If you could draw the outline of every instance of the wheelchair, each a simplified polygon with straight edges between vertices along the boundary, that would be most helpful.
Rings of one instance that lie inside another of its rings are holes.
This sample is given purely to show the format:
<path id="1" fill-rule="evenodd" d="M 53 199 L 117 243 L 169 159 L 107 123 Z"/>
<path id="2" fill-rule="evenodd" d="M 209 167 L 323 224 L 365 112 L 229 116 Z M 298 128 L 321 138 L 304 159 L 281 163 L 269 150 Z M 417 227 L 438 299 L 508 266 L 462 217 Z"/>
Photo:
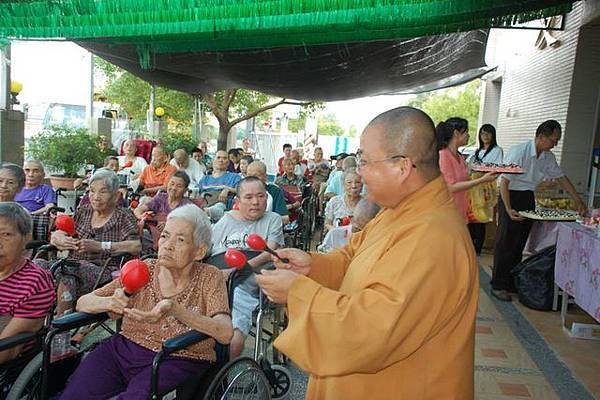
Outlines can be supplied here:
<path id="1" fill-rule="evenodd" d="M 268 370 L 269 362 L 260 357 L 257 362 L 253 358 L 241 357 L 227 362 L 229 352 L 227 346 L 216 344 L 217 361 L 199 377 L 193 377 L 177 388 L 161 393 L 158 389 L 161 362 L 165 357 L 208 338 L 206 334 L 193 330 L 164 341 L 161 350 L 154 356 L 150 383 L 151 399 L 173 399 L 188 400 L 203 399 L 207 400 L 220 399 L 244 399 L 267 400 L 273 398 L 281 398 L 288 393 L 291 386 L 290 374 L 283 375 L 281 371 L 284 367 L 275 366 Z M 60 393 L 65 388 L 68 375 L 73 373 L 80 361 L 85 356 L 83 352 L 70 353 L 64 358 L 52 356 L 52 346 L 56 335 L 94 324 L 104 324 L 108 319 L 107 313 L 93 314 L 75 312 L 51 321 L 43 332 L 16 338 L 10 338 L 12 343 L 18 344 L 35 337 L 41 342 L 41 346 L 37 348 L 37 352 L 18 373 L 6 396 L 6 400 L 30 399 L 45 400 Z M 233 287 L 238 271 L 234 271 L 228 280 L 229 302 L 233 302 Z M 0 349 L 4 349 L 5 344 L 0 342 Z M 106 328 L 114 334 L 113 330 Z"/>

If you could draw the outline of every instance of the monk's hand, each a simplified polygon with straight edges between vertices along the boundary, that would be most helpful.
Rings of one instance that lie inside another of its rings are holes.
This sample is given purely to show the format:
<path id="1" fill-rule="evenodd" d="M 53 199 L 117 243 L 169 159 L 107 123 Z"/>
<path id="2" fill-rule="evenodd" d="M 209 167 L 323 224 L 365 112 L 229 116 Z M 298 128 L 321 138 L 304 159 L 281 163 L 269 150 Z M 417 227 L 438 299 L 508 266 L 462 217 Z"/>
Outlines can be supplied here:
<path id="1" fill-rule="evenodd" d="M 273 262 L 277 269 L 281 269 L 290 270 L 299 274 L 308 275 L 311 268 L 311 255 L 299 249 L 293 248 L 286 248 L 275 250 L 278 255 L 282 258 L 287 258 L 290 263 L 284 263 L 275 256 L 271 256 Z"/>
<path id="2" fill-rule="evenodd" d="M 136 321 L 140 322 L 149 323 L 156 323 L 165 317 L 168 316 L 175 305 L 174 301 L 169 299 L 165 299 L 157 303 L 153 309 L 149 311 L 145 311 L 137 309 L 131 308 L 125 308 L 124 313 L 126 316 L 131 318 Z"/>
<path id="3" fill-rule="evenodd" d="M 263 270 L 260 274 L 256 274 L 256 281 L 269 300 L 278 304 L 286 304 L 289 290 L 292 284 L 299 274 L 290 270 L 279 269 L 277 270 Z"/>

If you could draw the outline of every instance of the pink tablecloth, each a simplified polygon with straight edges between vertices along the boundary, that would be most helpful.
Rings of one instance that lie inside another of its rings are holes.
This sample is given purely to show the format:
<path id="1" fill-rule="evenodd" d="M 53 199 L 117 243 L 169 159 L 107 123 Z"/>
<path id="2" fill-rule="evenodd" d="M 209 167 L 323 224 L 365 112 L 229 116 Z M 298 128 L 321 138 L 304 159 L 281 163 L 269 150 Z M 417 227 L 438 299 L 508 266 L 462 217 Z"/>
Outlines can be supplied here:
<path id="1" fill-rule="evenodd" d="M 579 306 L 600 322 L 600 239 L 596 235 L 596 230 L 587 228 L 573 222 L 567 223 L 563 222 L 558 224 L 558 233 L 555 269 L 555 283 L 573 297 Z"/>

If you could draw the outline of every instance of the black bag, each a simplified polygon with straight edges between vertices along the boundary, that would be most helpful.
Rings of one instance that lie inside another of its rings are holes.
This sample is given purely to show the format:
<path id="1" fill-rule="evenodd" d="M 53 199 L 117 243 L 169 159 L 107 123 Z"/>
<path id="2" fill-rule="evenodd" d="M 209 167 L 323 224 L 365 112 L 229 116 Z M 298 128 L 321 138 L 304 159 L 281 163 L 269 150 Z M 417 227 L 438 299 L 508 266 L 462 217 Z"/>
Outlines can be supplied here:
<path id="1" fill-rule="evenodd" d="M 538 253 L 526 259 L 512 269 L 511 272 L 513 276 L 515 285 L 518 291 L 518 296 L 520 303 L 532 309 L 544 311 L 551 310 L 552 308 L 554 289 L 554 270 L 556 251 L 556 246 L 551 246 L 542 250 Z"/>

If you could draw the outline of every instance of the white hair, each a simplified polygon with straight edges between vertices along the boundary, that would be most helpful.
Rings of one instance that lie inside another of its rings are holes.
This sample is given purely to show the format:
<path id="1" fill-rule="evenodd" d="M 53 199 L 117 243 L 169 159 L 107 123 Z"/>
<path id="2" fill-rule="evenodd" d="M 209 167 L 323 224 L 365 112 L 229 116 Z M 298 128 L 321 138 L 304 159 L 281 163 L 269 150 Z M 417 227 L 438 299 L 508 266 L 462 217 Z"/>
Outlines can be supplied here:
<path id="1" fill-rule="evenodd" d="M 101 180 L 108 187 L 111 192 L 116 192 L 119 188 L 119 180 L 116 173 L 110 169 L 103 168 L 96 170 L 92 176 L 89 181 L 89 185 L 91 186 L 93 182 Z"/>
<path id="2" fill-rule="evenodd" d="M 193 228 L 193 240 L 196 245 L 204 244 L 210 249 L 212 238 L 212 230 L 210 221 L 205 212 L 195 205 L 189 204 L 177 208 L 169 213 L 167 217 L 167 221 L 174 218 L 179 218 L 184 220 L 191 224 Z"/>

